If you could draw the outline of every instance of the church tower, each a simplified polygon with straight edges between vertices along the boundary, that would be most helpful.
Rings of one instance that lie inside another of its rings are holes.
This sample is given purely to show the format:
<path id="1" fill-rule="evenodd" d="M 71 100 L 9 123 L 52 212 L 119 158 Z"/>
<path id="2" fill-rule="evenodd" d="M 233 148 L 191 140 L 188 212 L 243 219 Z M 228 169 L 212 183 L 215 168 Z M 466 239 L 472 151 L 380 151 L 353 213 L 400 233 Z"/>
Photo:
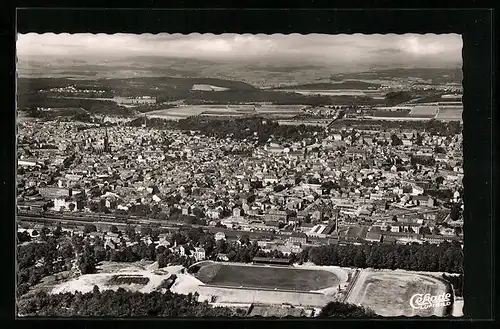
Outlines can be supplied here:
<path id="1" fill-rule="evenodd" d="M 111 149 L 109 143 L 109 139 L 108 135 L 107 128 L 105 128 L 104 146 L 104 152 L 109 153 L 111 153 Z"/>

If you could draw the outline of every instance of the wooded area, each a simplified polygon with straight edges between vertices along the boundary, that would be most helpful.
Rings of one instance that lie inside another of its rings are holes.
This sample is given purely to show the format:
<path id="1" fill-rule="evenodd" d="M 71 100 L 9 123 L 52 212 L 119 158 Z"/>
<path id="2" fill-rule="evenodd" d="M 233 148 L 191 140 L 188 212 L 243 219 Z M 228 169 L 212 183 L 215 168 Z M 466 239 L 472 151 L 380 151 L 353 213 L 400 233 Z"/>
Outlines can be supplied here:
<path id="1" fill-rule="evenodd" d="M 164 293 L 158 292 L 147 293 L 131 292 L 121 288 L 116 291 L 107 290 L 100 292 L 98 287 L 94 286 L 93 292 L 83 294 L 79 292 L 59 294 L 49 294 L 42 292 L 37 293 L 33 298 L 23 299 L 18 303 L 18 313 L 24 316 L 69 317 L 197 317 L 215 317 L 246 316 L 246 310 L 240 309 L 235 310 L 224 307 L 213 307 L 207 302 L 199 302 L 197 294 L 181 295 L 168 291 Z"/>
<path id="2" fill-rule="evenodd" d="M 337 245 L 330 245 L 310 248 L 307 256 L 308 260 L 318 265 L 334 265 L 346 267 L 370 268 L 383 269 L 400 269 L 416 271 L 449 272 L 447 273 L 462 273 L 463 269 L 463 252 L 459 243 L 442 242 L 440 245 L 436 245 L 427 243 L 421 244 L 415 243 L 404 245 L 395 244 Z"/>

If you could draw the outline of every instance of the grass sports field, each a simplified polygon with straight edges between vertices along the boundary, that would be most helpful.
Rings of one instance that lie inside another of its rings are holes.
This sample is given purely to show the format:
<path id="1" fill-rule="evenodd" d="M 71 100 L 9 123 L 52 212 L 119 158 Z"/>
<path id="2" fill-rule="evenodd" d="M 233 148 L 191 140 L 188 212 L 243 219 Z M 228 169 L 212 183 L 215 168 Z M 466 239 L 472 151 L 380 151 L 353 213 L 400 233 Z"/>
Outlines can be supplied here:
<path id="1" fill-rule="evenodd" d="M 438 114 L 436 115 L 436 119 L 451 120 L 461 120 L 463 112 L 463 108 L 459 107 L 455 108 L 440 108 Z"/>
<path id="2" fill-rule="evenodd" d="M 283 267 L 253 266 L 230 265 L 217 263 L 209 263 L 203 265 L 195 275 L 199 280 L 206 284 L 226 286 L 259 288 L 292 290 L 307 291 L 319 290 L 337 285 L 340 280 L 335 274 L 328 271 L 320 270 L 312 270 Z"/>
<path id="3" fill-rule="evenodd" d="M 425 294 L 438 295 L 444 292 L 448 292 L 446 284 L 436 278 L 421 274 L 401 271 L 379 271 L 373 272 L 366 270 L 361 272 L 359 277 L 356 282 L 347 299 L 347 303 L 359 304 L 370 308 L 380 315 L 385 316 L 444 316 L 444 307 L 429 308 L 422 310 L 413 309 L 410 304 L 411 297 L 415 294 Z"/>
<path id="4" fill-rule="evenodd" d="M 414 107 L 413 107 L 409 115 L 411 116 L 420 117 L 435 117 L 439 109 L 437 106 L 418 105 Z"/>

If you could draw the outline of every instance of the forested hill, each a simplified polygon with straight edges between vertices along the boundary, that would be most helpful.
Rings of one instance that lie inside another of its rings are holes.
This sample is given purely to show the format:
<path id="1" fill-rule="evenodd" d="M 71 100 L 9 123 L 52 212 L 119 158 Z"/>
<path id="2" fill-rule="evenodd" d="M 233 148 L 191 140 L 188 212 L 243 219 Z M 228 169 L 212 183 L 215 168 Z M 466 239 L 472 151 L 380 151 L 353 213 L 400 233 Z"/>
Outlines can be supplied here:
<path id="1" fill-rule="evenodd" d="M 361 79 L 359 80 L 368 79 L 395 80 L 413 78 L 418 78 L 429 81 L 434 84 L 447 83 L 461 83 L 463 78 L 462 68 L 458 67 L 452 67 L 450 68 L 393 68 L 383 69 L 379 68 L 368 71 L 362 72 L 343 74 L 332 76 L 332 78 L 341 79 Z"/>
<path id="2" fill-rule="evenodd" d="M 114 85 L 118 84 L 122 81 L 130 80 L 137 84 L 152 85 L 168 87 L 175 87 L 179 89 L 191 89 L 196 84 L 203 84 L 232 89 L 233 90 L 252 90 L 259 89 L 243 81 L 214 78 L 202 78 L 180 77 L 142 77 L 140 78 L 118 79 L 108 79 L 98 80 L 97 82 L 101 84 L 107 84 Z"/>
<path id="3" fill-rule="evenodd" d="M 256 90 L 257 88 L 247 83 L 241 81 L 213 78 L 191 78 L 169 77 L 150 77 L 128 78 L 98 79 L 93 80 L 83 79 L 71 79 L 62 77 L 60 78 L 18 78 L 17 83 L 18 91 L 38 90 L 43 89 L 62 87 L 73 85 L 84 87 L 118 88 L 128 86 L 140 86 L 169 87 L 181 90 L 190 90 L 196 84 L 203 84 L 226 88 L 233 90 Z"/>
<path id="4" fill-rule="evenodd" d="M 463 75 L 462 70 L 459 66 L 454 68 L 394 68 L 382 70 L 376 70 L 374 73 L 378 74 L 385 77 L 397 78 L 418 77 L 427 80 L 433 80 L 433 83 L 452 82 L 460 83 L 462 79 Z"/>
<path id="5" fill-rule="evenodd" d="M 327 96 L 309 95 L 301 95 L 282 91 L 262 90 L 244 82 L 231 80 L 203 78 L 148 77 L 142 78 L 112 79 L 82 80 L 75 80 L 64 78 L 22 78 L 17 81 L 18 108 L 43 107 L 81 107 L 90 112 L 94 112 L 80 104 L 80 100 L 66 100 L 61 105 L 60 97 L 109 98 L 115 96 L 127 97 L 148 96 L 156 97 L 157 103 L 183 100 L 189 104 L 235 104 L 253 102 L 270 102 L 276 104 L 299 104 L 318 105 L 331 103 L 331 98 Z M 62 88 L 74 85 L 78 89 L 103 90 L 104 94 L 89 93 L 67 94 L 50 90 L 54 88 Z M 194 84 L 212 85 L 229 89 L 222 91 L 209 91 L 191 90 Z M 353 101 L 348 96 L 346 102 Z"/>
<path id="6" fill-rule="evenodd" d="M 351 80 L 347 80 L 339 83 L 317 83 L 303 84 L 284 87 L 276 88 L 277 89 L 289 89 L 312 90 L 330 90 L 351 89 L 359 89 L 363 90 L 372 89 L 376 89 L 380 87 L 380 84 L 364 82 L 364 81 Z"/>

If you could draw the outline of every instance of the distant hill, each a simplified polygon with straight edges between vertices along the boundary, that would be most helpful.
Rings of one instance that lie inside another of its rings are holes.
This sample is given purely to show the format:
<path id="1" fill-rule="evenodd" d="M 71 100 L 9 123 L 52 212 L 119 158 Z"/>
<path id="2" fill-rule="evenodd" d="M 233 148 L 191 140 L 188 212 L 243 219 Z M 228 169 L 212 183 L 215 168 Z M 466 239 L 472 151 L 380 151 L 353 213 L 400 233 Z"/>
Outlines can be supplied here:
<path id="1" fill-rule="evenodd" d="M 174 78 L 189 80 L 175 80 L 180 88 L 192 87 L 190 79 L 201 79 L 191 81 L 197 84 L 207 84 L 230 88 L 246 89 L 250 86 L 257 88 L 273 88 L 286 85 L 298 85 L 313 89 L 314 88 L 330 89 L 329 85 L 321 85 L 339 81 L 343 83 L 332 88 L 359 89 L 366 88 L 370 85 L 362 85 L 361 82 L 377 84 L 379 80 L 405 79 L 411 77 L 430 80 L 434 83 L 461 83 L 462 77 L 461 68 L 395 68 L 377 67 L 370 69 L 366 67 L 345 67 L 338 65 L 312 65 L 298 61 L 288 62 L 279 61 L 269 62 L 254 62 L 236 60 L 228 61 L 216 61 L 181 58 L 167 58 L 156 56 L 142 56 L 118 59 L 100 58 L 73 59 L 67 57 L 41 57 L 19 58 L 17 65 L 17 72 L 19 77 L 42 78 L 46 77 L 59 78 L 68 78 L 86 80 L 169 77 L 171 83 Z M 351 86 L 349 80 L 358 80 L 356 86 Z M 158 81 L 165 84 L 169 81 Z"/>
<path id="2" fill-rule="evenodd" d="M 311 90 L 328 90 L 351 89 L 356 89 L 367 90 L 371 88 L 375 89 L 380 87 L 380 84 L 371 83 L 360 81 L 353 80 L 344 81 L 339 83 L 315 83 L 295 85 L 288 86 L 284 87 L 276 88 L 274 89 L 290 89 Z"/>
<path id="3" fill-rule="evenodd" d="M 219 87 L 228 88 L 232 90 L 256 90 L 257 88 L 245 82 L 213 78 L 201 78 L 161 77 L 118 78 L 108 79 L 96 79 L 92 80 L 84 79 L 72 79 L 65 77 L 57 78 L 19 78 L 17 81 L 18 92 L 33 92 L 42 89 L 61 87 L 72 85 L 86 86 L 91 85 L 114 89 L 129 88 L 141 89 L 143 87 L 150 89 L 160 88 L 165 89 L 191 90 L 194 84 L 199 84 L 213 85 Z"/>
<path id="4" fill-rule="evenodd" d="M 17 84 L 17 106 L 21 109 L 25 108 L 48 107 L 54 108 L 69 107 L 80 107 L 92 113 L 100 113 L 108 111 L 118 114 L 125 112 L 123 108 L 111 100 L 113 96 L 129 97 L 146 96 L 156 97 L 158 105 L 137 109 L 141 111 L 150 111 L 159 109 L 162 102 L 173 102 L 182 101 L 190 105 L 209 104 L 231 104 L 267 102 L 274 104 L 287 105 L 322 105 L 336 103 L 342 103 L 371 104 L 376 101 L 368 97 L 362 98 L 354 96 L 303 95 L 279 90 L 266 90 L 254 87 L 244 82 L 220 79 L 198 78 L 142 77 L 140 78 L 116 79 L 79 80 L 66 78 L 19 78 Z M 84 88 L 104 90 L 106 96 L 84 94 L 76 92 L 70 93 L 55 91 L 50 91 L 51 88 L 68 86 L 72 85 L 79 89 Z M 192 90 L 193 84 L 204 84 L 230 88 L 219 92 Z"/>
<path id="5" fill-rule="evenodd" d="M 152 86 L 170 87 L 185 90 L 191 90 L 194 85 L 211 85 L 219 87 L 228 88 L 232 90 L 255 90 L 257 88 L 247 83 L 239 81 L 213 78 L 170 77 L 144 77 L 140 78 L 120 79 L 113 79 L 99 80 L 95 82 L 108 84 L 109 83 L 115 85 L 125 80 L 129 80 L 134 82 L 134 84 L 142 84 Z"/>
<path id="6" fill-rule="evenodd" d="M 369 71 L 354 73 L 332 75 L 332 79 L 353 79 L 368 80 L 372 79 L 391 80 L 398 79 L 419 78 L 425 80 L 430 80 L 433 84 L 450 83 L 454 83 L 461 84 L 463 77 L 462 68 L 393 68 L 389 69 L 374 69 Z"/>

